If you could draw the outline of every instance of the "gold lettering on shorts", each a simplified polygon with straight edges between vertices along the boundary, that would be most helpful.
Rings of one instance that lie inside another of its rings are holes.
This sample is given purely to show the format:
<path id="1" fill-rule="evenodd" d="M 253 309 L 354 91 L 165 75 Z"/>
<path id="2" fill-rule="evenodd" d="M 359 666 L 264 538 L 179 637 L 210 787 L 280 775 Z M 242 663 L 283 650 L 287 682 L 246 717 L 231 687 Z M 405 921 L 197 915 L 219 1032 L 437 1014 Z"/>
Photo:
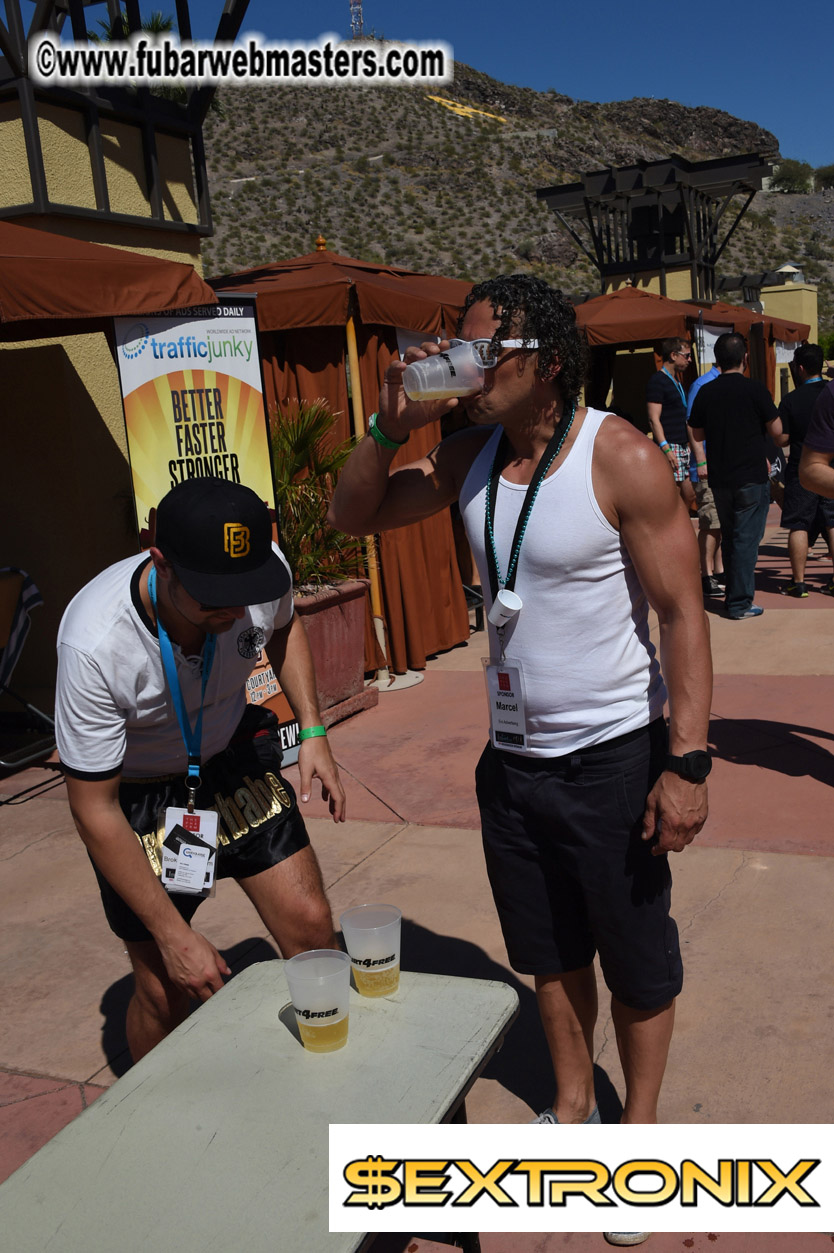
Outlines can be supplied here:
<path id="1" fill-rule="evenodd" d="M 270 771 L 265 774 L 265 781 L 273 794 L 282 807 L 289 808 L 292 803 L 289 795 L 280 778 Z"/>
<path id="2" fill-rule="evenodd" d="M 143 849 L 156 876 L 160 879 L 162 875 L 161 852 L 162 843 L 165 837 L 164 823 L 160 823 L 156 830 L 144 834 L 134 831 Z"/>
<path id="3" fill-rule="evenodd" d="M 272 818 L 281 812 L 283 807 L 276 799 L 264 781 L 260 780 L 253 780 L 248 776 L 244 776 L 244 781 L 263 810 L 266 819 Z"/>
<path id="4" fill-rule="evenodd" d="M 243 815 L 235 803 L 232 797 L 224 797 L 217 792 L 214 798 L 216 811 L 220 820 L 219 839 L 222 844 L 226 845 L 230 844 L 230 839 L 237 840 L 247 833 L 249 829 Z M 224 826 L 229 835 L 223 832 Z"/>
<path id="5" fill-rule="evenodd" d="M 234 798 L 250 828 L 261 825 L 265 820 L 267 816 L 262 809 L 256 798 L 248 788 L 241 787 L 234 793 Z"/>

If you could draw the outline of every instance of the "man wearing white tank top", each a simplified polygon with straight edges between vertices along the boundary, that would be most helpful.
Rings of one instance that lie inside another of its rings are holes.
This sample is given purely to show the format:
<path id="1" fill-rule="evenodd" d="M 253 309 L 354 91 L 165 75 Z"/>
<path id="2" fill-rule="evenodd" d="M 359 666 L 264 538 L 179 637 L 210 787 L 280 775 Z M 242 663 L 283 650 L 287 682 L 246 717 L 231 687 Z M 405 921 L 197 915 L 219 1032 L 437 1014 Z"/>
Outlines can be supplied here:
<path id="1" fill-rule="evenodd" d="M 476 771 L 487 867 L 511 964 L 519 973 L 532 974 L 555 1072 L 557 1096 L 536 1122 L 599 1122 L 593 1083 L 593 1039 L 597 1002 L 593 958 L 599 953 L 627 1087 L 622 1122 L 654 1123 L 682 976 L 677 930 L 670 914 L 671 882 L 667 853 L 684 851 L 707 817 L 707 730 L 713 677 L 695 537 L 663 454 L 626 420 L 578 405 L 586 358 L 571 305 L 542 280 L 515 274 L 476 285 L 466 302 L 457 333 L 472 344 L 484 367 L 482 389 L 461 399 L 409 401 L 401 382 L 407 364 L 448 349 L 448 342 L 424 344 L 389 366 L 370 430 L 342 472 L 329 517 L 334 526 L 359 536 L 419 521 L 459 500 L 490 613 L 487 689 L 492 734 Z M 471 425 L 440 443 L 428 456 L 392 471 L 390 463 L 411 432 L 461 404 Z M 648 605 L 659 618 L 662 676 L 649 635 Z M 662 713 L 668 692 L 669 731 Z"/>

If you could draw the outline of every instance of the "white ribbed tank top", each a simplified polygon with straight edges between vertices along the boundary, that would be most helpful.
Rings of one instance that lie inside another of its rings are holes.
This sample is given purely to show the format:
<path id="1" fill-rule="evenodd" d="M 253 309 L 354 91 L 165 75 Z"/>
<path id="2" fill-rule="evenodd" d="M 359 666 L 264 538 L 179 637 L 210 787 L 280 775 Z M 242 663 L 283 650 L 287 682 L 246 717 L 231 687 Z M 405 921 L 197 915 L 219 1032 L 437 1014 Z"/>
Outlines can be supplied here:
<path id="1" fill-rule="evenodd" d="M 528 745 L 525 756 L 556 757 L 643 727 L 662 713 L 666 694 L 649 631 L 647 601 L 621 537 L 604 516 L 592 489 L 593 442 L 607 413 L 589 408 L 582 426 L 564 462 L 542 482 L 523 538 L 515 587 L 524 607 L 505 629 L 505 657 L 521 662 L 526 693 Z M 486 483 L 503 429 L 499 426 L 475 459 L 463 485 L 459 505 L 480 574 L 487 613 L 492 602 L 484 545 Z M 528 488 L 499 479 L 493 530 L 501 575 L 506 575 L 515 527 Z M 492 658 L 499 657 L 498 633 L 489 625 Z"/>

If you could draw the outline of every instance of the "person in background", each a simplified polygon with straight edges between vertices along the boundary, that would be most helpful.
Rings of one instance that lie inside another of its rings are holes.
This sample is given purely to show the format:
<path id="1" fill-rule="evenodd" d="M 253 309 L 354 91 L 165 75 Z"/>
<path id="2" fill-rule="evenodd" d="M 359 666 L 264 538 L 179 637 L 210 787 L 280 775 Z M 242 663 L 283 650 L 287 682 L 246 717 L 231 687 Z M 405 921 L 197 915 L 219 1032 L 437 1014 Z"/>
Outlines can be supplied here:
<path id="1" fill-rule="evenodd" d="M 763 383 L 745 377 L 748 360 L 745 340 L 737 332 L 720 335 L 715 344 L 715 358 L 721 377 L 703 385 L 694 399 L 689 424 L 696 445 L 706 441 L 709 451 L 709 476 L 720 523 L 726 575 L 725 613 L 732 621 L 759 617 L 764 610 L 753 602 L 758 549 L 764 532 L 770 500 L 766 436 L 781 436 L 781 422 L 770 394 Z"/>
<path id="2" fill-rule="evenodd" d="M 822 375 L 823 353 L 818 344 L 802 344 L 795 350 L 792 367 L 796 388 L 782 399 L 778 409 L 782 425 L 782 434 L 775 442 L 780 446 L 791 446 L 785 474 L 785 491 L 781 522 L 782 527 L 788 531 L 788 549 L 791 568 L 791 580 L 782 593 L 795 598 L 806 598 L 808 593 L 805 581 L 806 566 L 809 550 L 819 535 L 824 533 L 830 555 L 834 564 L 834 504 L 823 496 L 807 490 L 800 482 L 799 469 L 805 440 L 817 400 L 826 387 Z M 822 590 L 834 596 L 834 574 Z"/>
<path id="3" fill-rule="evenodd" d="M 688 427 L 691 458 L 691 472 L 698 512 L 699 529 L 698 538 L 701 567 L 702 587 L 705 597 L 723 597 L 726 583 L 721 550 L 721 536 L 720 525 L 712 491 L 708 481 L 708 466 L 705 445 L 694 439 Z M 687 420 L 690 415 L 694 401 L 701 387 L 719 377 L 720 371 L 715 364 L 692 383 L 687 396 Z"/>
<path id="4" fill-rule="evenodd" d="M 683 376 L 691 361 L 691 344 L 680 338 L 666 338 L 658 346 L 663 366 L 649 380 L 646 391 L 647 414 L 654 441 L 667 457 L 681 496 L 688 510 L 695 502 L 695 495 L 689 477 L 690 452 L 688 440 L 686 395 L 682 383 Z"/>

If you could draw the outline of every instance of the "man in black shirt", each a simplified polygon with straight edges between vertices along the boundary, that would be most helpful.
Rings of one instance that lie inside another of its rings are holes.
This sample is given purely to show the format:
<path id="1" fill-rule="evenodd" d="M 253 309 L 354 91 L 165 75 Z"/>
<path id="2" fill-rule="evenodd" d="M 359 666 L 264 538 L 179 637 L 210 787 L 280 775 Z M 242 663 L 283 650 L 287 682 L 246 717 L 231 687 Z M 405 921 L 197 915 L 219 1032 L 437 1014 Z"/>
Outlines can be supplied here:
<path id="1" fill-rule="evenodd" d="M 695 441 L 708 440 L 710 481 L 721 526 L 726 578 L 726 615 L 735 621 L 760 616 L 764 609 L 753 604 L 755 564 L 766 521 L 770 497 L 766 448 L 766 433 L 777 440 L 783 429 L 775 406 L 765 384 L 745 377 L 747 357 L 745 340 L 738 333 L 722 334 L 715 343 L 715 359 L 722 375 L 699 390 L 688 421 Z"/>
<path id="2" fill-rule="evenodd" d="M 654 441 L 667 457 L 680 493 L 688 509 L 694 504 L 694 489 L 689 478 L 690 452 L 688 444 L 686 395 L 681 381 L 691 361 L 691 347 L 688 341 L 678 338 L 667 338 L 660 343 L 659 350 L 663 367 L 648 379 L 646 394 L 647 414 Z"/>
<path id="3" fill-rule="evenodd" d="M 781 445 L 790 445 L 790 453 L 785 475 L 785 492 L 781 525 L 789 531 L 788 548 L 793 579 L 784 590 L 784 594 L 804 599 L 808 594 L 804 580 L 808 552 L 819 534 L 824 533 L 834 563 L 834 503 L 805 489 L 799 482 L 799 465 L 805 438 L 817 398 L 826 386 L 822 377 L 823 351 L 817 344 L 802 344 L 795 352 L 791 369 L 797 386 L 781 402 L 778 410 L 784 434 L 775 442 Z M 834 576 L 822 590 L 834 596 Z"/>

